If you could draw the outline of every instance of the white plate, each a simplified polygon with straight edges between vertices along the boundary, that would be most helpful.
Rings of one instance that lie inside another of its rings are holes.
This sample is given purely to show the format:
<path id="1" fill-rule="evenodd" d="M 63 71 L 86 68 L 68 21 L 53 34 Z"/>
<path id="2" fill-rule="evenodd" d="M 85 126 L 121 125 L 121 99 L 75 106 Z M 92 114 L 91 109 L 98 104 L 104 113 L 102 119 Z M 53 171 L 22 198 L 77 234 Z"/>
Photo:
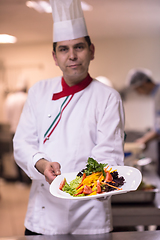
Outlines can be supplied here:
<path id="1" fill-rule="evenodd" d="M 54 196 L 62 199 L 81 200 L 85 200 L 94 199 L 102 197 L 110 196 L 112 195 L 125 193 L 127 192 L 136 190 L 141 182 L 142 178 L 141 172 L 137 169 L 133 167 L 127 166 L 112 166 L 112 170 L 118 169 L 117 170 L 119 174 L 119 177 L 122 176 L 125 178 L 125 182 L 123 186 L 122 185 L 122 190 L 116 190 L 109 192 L 107 192 L 100 194 L 90 196 L 74 197 L 67 193 L 60 190 L 59 191 L 59 186 L 61 182 L 65 177 L 68 183 L 71 183 L 69 182 L 76 178 L 77 172 L 69 173 L 64 173 L 61 175 L 57 176 L 50 186 L 50 193 Z"/>

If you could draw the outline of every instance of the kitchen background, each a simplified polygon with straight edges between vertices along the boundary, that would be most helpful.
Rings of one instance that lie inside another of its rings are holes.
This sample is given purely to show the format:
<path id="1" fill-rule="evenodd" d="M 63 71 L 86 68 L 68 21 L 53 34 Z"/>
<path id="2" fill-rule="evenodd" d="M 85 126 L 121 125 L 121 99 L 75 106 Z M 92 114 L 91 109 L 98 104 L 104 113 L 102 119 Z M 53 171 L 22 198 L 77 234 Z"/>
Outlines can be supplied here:
<path id="1" fill-rule="evenodd" d="M 103 76 L 107 77 L 112 83 L 114 88 L 120 92 L 124 92 L 127 75 L 130 69 L 135 68 L 147 68 L 151 70 L 153 74 L 153 78 L 156 82 L 160 82 L 160 66 L 159 68 L 160 59 L 160 0 L 154 0 L 84 0 L 90 7 L 91 11 L 84 11 L 88 31 L 95 46 L 95 59 L 91 62 L 89 72 L 92 77 Z M 46 13 L 39 9 L 40 12 L 26 6 L 26 0 L 0 0 L 0 34 L 9 34 L 17 37 L 17 42 L 13 44 L 0 44 L 0 124 L 5 124 L 4 114 L 3 110 L 6 93 L 14 90 L 16 84 L 20 78 L 27 80 L 28 89 L 36 82 L 40 80 L 61 75 L 61 71 L 55 65 L 52 56 L 52 17 L 51 13 Z M 125 129 L 128 134 L 128 138 L 132 140 L 141 133 L 145 132 L 153 126 L 152 101 L 150 97 L 140 96 L 133 92 L 128 92 L 123 99 L 126 121 Z M 153 141 L 145 154 L 157 161 L 157 142 Z M 2 183 L 1 187 L 2 191 L 4 187 Z"/>
<path id="2" fill-rule="evenodd" d="M 142 67 L 150 69 L 153 73 L 153 77 L 158 83 L 160 80 L 160 70 L 159 66 L 160 58 L 160 2 L 156 0 L 136 0 L 132 1 L 122 0 L 115 0 L 111 1 L 107 0 L 86 0 L 85 2 L 91 6 L 92 11 L 84 11 L 88 31 L 96 48 L 95 56 L 95 60 L 91 62 L 90 69 L 90 73 L 92 77 L 103 76 L 107 77 L 113 84 L 116 89 L 120 90 L 124 88 L 128 71 L 133 68 Z M 0 122 L 4 122 L 3 114 L 4 90 L 12 90 L 21 74 L 28 79 L 28 88 L 36 82 L 42 79 L 56 76 L 61 74 L 59 68 L 55 66 L 52 56 L 52 17 L 51 13 L 38 12 L 31 8 L 25 7 L 26 0 L 0 0 L 0 33 L 7 33 L 18 37 L 16 44 L 0 44 Z M 133 130 L 144 131 L 152 126 L 153 122 L 152 109 L 152 103 L 150 97 L 140 97 L 134 93 L 130 93 L 124 102 L 126 117 L 126 130 Z"/>

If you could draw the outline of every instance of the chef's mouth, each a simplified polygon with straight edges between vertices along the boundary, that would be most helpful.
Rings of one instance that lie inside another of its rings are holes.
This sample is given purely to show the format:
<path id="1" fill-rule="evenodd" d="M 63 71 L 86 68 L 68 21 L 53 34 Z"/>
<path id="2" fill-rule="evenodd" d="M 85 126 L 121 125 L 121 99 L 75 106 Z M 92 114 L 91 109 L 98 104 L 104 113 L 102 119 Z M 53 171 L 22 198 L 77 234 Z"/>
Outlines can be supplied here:
<path id="1" fill-rule="evenodd" d="M 80 66 L 82 64 L 73 64 L 68 66 L 70 68 L 76 68 Z"/>

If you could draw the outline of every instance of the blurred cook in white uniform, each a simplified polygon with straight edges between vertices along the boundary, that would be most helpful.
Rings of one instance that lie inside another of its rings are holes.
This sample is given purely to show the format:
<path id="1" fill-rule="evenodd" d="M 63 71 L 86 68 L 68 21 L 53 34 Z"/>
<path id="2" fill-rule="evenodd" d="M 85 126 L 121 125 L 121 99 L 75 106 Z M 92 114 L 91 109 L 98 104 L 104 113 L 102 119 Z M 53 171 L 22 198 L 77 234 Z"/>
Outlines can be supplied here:
<path id="1" fill-rule="evenodd" d="M 55 63 L 62 71 L 62 77 L 58 77 L 38 82 L 29 90 L 28 98 L 23 111 L 22 116 L 15 135 L 14 142 L 14 151 L 16 161 L 28 175 L 32 180 L 32 184 L 27 213 L 25 219 L 26 235 L 41 234 L 53 235 L 58 234 L 98 234 L 108 232 L 112 230 L 111 208 L 109 199 L 105 201 L 91 200 L 84 201 L 59 199 L 51 195 L 49 191 L 49 184 L 54 180 L 57 175 L 67 172 L 78 172 L 83 169 L 86 165 L 89 156 L 100 162 L 111 165 L 123 165 L 124 155 L 123 151 L 124 131 L 124 113 L 121 99 L 119 93 L 115 90 L 99 82 L 91 77 L 88 72 L 90 61 L 94 59 L 94 45 L 90 42 L 81 6 L 80 0 L 51 0 L 54 23 L 54 37 L 53 56 Z"/>
<path id="2" fill-rule="evenodd" d="M 99 76 L 95 78 L 97 79 L 97 80 L 101 82 L 110 87 L 113 87 L 113 83 L 106 77 L 102 76 Z"/>
<path id="3" fill-rule="evenodd" d="M 6 122 L 8 123 L 10 127 L 10 131 L 12 135 L 12 139 L 13 138 L 16 131 L 17 126 L 19 122 L 20 117 L 25 103 L 27 99 L 27 77 L 23 74 L 19 76 L 19 77 L 14 91 L 9 93 L 8 94 L 5 100 L 4 107 L 4 113 Z M 22 183 L 22 182 L 29 183 L 30 183 L 30 179 L 26 176 L 25 175 L 20 167 L 16 164 L 17 173 L 17 177 L 15 180 Z"/>
<path id="4" fill-rule="evenodd" d="M 18 80 L 14 91 L 9 93 L 8 94 L 5 101 L 4 108 L 5 120 L 9 123 L 10 127 L 10 132 L 14 135 L 16 131 L 17 126 L 22 112 L 22 110 L 27 98 L 27 81 L 25 76 L 20 76 Z"/>
<path id="5" fill-rule="evenodd" d="M 153 114 L 154 116 L 154 127 L 148 132 L 145 135 L 138 139 L 136 141 L 143 144 L 147 144 L 148 142 L 152 140 L 160 137 L 160 84 L 156 83 L 153 78 L 152 76 L 152 72 L 148 69 L 140 68 L 138 69 L 133 69 L 129 71 L 127 78 L 127 85 L 137 92 L 138 94 L 143 95 L 149 95 L 153 98 L 154 106 Z"/>

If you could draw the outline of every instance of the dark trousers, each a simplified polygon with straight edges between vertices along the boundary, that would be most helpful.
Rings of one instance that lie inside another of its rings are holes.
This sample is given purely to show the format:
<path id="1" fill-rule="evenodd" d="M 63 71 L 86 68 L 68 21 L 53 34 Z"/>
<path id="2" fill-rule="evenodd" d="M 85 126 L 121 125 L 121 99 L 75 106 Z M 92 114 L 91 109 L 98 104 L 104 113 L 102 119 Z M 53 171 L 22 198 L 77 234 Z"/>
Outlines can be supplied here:
<path id="1" fill-rule="evenodd" d="M 42 235 L 42 234 L 30 231 L 31 230 L 25 229 L 25 234 L 26 236 L 33 235 Z"/>

